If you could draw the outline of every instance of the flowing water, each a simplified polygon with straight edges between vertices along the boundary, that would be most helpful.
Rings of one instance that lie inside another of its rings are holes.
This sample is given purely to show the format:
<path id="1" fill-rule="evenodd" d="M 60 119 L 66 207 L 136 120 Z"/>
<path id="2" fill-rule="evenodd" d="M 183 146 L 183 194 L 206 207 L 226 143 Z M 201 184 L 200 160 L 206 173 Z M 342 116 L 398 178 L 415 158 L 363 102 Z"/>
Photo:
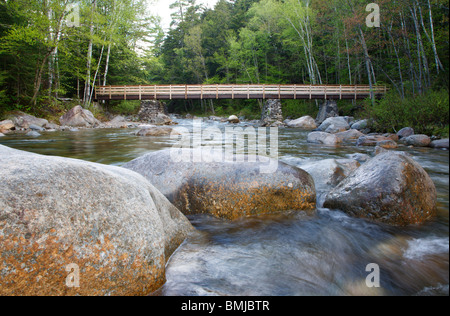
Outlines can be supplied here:
<path id="1" fill-rule="evenodd" d="M 351 218 L 341 212 L 320 208 L 313 215 L 300 212 L 243 219 L 231 222 L 203 215 L 193 216 L 189 218 L 197 230 L 174 254 L 167 265 L 167 282 L 155 295 L 219 295 L 252 296 L 334 295 L 449 295 L 449 152 L 424 148 L 403 148 L 424 167 L 436 184 L 438 195 L 438 216 L 424 225 L 401 228 L 372 223 L 362 219 Z M 32 138 L 16 134 L 0 138 L 0 144 L 19 149 L 42 154 L 69 157 L 119 166 L 146 153 L 172 147 L 176 141 L 167 137 L 135 137 L 136 129 L 95 129 L 76 132 L 62 132 L 44 133 L 40 138 Z M 307 133 L 294 129 L 279 129 L 279 154 L 282 161 L 297 166 L 309 162 L 332 158 L 346 158 L 348 154 L 359 153 L 372 154 L 373 148 L 358 148 L 350 145 L 336 148 L 310 144 L 306 142 Z M 380 287 L 368 287 L 365 280 L 374 281 L 369 264 L 378 264 Z M 180 120 L 180 125 L 192 129 L 192 121 Z M 203 126 L 224 128 L 225 124 L 210 123 Z M 323 193 L 324 188 L 318 187 L 318 194 Z"/>

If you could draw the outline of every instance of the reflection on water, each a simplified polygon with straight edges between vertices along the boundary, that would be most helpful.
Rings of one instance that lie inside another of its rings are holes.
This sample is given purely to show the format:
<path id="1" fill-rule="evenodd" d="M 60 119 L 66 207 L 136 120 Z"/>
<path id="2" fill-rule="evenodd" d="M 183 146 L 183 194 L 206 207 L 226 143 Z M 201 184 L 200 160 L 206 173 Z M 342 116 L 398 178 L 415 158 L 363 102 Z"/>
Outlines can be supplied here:
<path id="1" fill-rule="evenodd" d="M 356 295 L 448 295 L 449 247 L 448 221 L 449 199 L 449 152 L 424 148 L 405 149 L 424 167 L 434 181 L 438 191 L 439 212 L 435 219 L 422 226 L 401 228 L 371 223 L 364 220 L 351 218 L 341 212 L 319 209 L 315 215 L 307 215 L 301 212 L 244 219 L 234 222 L 230 222 L 203 215 L 189 217 L 198 231 L 189 238 L 172 257 L 167 267 L 167 282 L 156 295 Z M 63 156 L 119 166 L 146 153 L 172 147 L 175 141 L 167 137 L 137 137 L 135 129 L 105 129 L 101 130 L 84 130 L 77 132 L 64 132 L 44 133 L 40 138 L 31 138 L 19 135 L 10 135 L 0 139 L 0 144 L 23 150 L 49 155 Z M 306 140 L 307 133 L 293 129 L 279 129 L 280 160 L 298 166 L 308 162 L 331 158 L 343 158 L 356 152 L 372 155 L 373 148 L 357 148 L 353 146 L 344 146 L 337 148 L 308 144 Z M 367 277 L 366 266 L 373 262 L 380 266 L 381 288 L 368 288 L 365 281 Z M 192 128 L 192 121 L 180 120 L 180 126 Z M 224 124 L 211 123 L 205 126 L 218 126 L 223 129 Z"/>

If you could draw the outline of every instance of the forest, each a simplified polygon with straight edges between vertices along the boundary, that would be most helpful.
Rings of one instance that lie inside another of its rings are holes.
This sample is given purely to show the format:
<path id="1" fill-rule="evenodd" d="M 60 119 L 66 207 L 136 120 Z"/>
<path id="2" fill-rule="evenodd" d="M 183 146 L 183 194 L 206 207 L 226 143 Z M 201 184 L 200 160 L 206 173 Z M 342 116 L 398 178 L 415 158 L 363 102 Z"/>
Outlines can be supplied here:
<path id="1" fill-rule="evenodd" d="M 75 103 L 92 109 L 94 86 L 99 85 L 236 83 L 241 84 L 350 84 L 387 85 L 391 90 L 383 100 L 343 101 L 339 103 L 342 114 L 374 118 L 378 131 L 396 131 L 405 126 L 412 126 L 427 134 L 448 135 L 449 100 L 448 96 L 449 46 L 449 0 L 378 0 L 380 24 L 372 27 L 367 24 L 369 0 L 221 0 L 212 8 L 207 8 L 191 0 L 172 0 L 172 22 L 169 30 L 162 29 L 160 16 L 148 12 L 152 1 L 138 0 L 0 0 L 0 117 L 6 113 L 19 110 L 50 118 L 56 117 Z M 256 119 L 261 112 L 262 100 L 229 101 L 203 100 L 169 102 L 170 112 L 203 115 L 221 115 L 234 114 Z M 316 102 L 291 100 L 284 102 L 284 116 L 295 118 L 305 114 L 313 115 L 319 109 Z M 129 101 L 100 104 L 95 113 L 101 116 L 104 111 L 126 115 L 135 113 L 140 104 Z"/>

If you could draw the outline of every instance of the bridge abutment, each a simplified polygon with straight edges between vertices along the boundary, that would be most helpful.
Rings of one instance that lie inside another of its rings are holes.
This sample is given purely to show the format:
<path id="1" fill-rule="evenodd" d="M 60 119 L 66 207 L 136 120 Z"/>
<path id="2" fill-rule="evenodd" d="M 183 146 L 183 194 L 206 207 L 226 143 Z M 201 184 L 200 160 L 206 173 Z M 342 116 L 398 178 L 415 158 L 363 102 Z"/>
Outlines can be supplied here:
<path id="1" fill-rule="evenodd" d="M 139 112 L 138 117 L 140 121 L 158 125 L 169 125 L 173 122 L 168 115 L 167 108 L 163 102 L 156 100 L 141 100 L 141 107 Z"/>
<path id="2" fill-rule="evenodd" d="M 337 117 L 339 116 L 339 112 L 337 104 L 338 103 L 334 100 L 325 100 L 320 106 L 318 115 L 316 119 L 316 123 L 318 126 L 324 122 L 327 118 L 333 117 Z"/>
<path id="3" fill-rule="evenodd" d="M 281 100 L 279 99 L 268 99 L 264 104 L 264 105 L 261 118 L 261 125 L 264 126 L 272 126 L 273 124 L 277 124 L 277 122 L 282 123 L 283 121 L 283 117 Z"/>

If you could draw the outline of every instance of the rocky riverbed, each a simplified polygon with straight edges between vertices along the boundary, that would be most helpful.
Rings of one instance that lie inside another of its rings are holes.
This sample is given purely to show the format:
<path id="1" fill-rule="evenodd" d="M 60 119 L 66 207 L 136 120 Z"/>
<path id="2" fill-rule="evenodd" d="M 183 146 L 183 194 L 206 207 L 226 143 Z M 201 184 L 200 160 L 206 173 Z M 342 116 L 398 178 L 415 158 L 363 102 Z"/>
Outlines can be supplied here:
<path id="1" fill-rule="evenodd" d="M 448 294 L 448 152 L 443 141 L 432 148 L 424 136 L 415 137 L 410 128 L 394 135 L 375 135 L 365 130 L 364 123 L 347 118 L 327 119 L 313 128 L 278 128 L 280 170 L 265 179 L 255 166 L 195 163 L 171 164 L 165 152 L 176 144 L 168 133 L 139 137 L 140 123 L 128 122 L 113 129 L 94 123 L 92 128 L 38 130 L 33 126 L 44 122 L 28 123 L 28 129 L 38 132 L 40 136 L 26 135 L 27 130 L 8 132 L 1 139 L 1 182 L 6 185 L 0 196 L 2 243 L 2 254 L 12 254 L 1 257 L 2 287 L 6 293 L 37 293 L 48 289 L 50 294 L 65 295 L 80 293 L 98 295 L 147 294 L 159 287 L 159 295 L 207 294 L 224 295 L 289 295 L 334 294 L 343 295 Z M 64 268 L 70 261 L 79 265 L 87 287 L 78 292 L 64 286 Z M 363 285 L 365 266 L 373 261 L 380 264 L 385 273 L 381 289 L 368 289 Z M 232 127 L 257 129 L 259 123 L 215 118 L 201 119 L 205 129 Z M 174 130 L 185 128 L 196 138 L 194 121 L 172 117 Z M 322 142 L 314 133 L 337 141 Z M 139 234 L 147 228 L 159 234 Z M 17 285 L 17 279 L 31 285 L 27 287 Z M 305 200 L 296 200 L 306 188 Z M 80 159 L 76 160 L 49 156 L 61 156 Z M 169 257 L 171 263 L 162 268 Z"/>

